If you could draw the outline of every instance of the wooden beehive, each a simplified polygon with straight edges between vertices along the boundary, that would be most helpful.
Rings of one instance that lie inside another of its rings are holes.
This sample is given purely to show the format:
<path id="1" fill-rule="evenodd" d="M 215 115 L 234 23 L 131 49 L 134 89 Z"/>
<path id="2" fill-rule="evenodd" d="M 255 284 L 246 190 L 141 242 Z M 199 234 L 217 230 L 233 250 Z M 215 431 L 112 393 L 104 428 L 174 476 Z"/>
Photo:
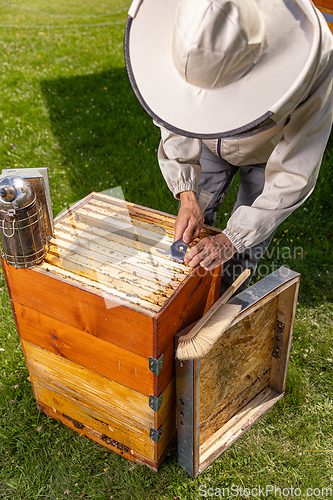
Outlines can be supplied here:
<path id="1" fill-rule="evenodd" d="M 176 361 L 178 436 L 178 463 L 193 477 L 197 476 L 240 437 L 284 395 L 300 275 L 282 266 L 281 268 L 237 295 L 231 302 L 242 306 L 241 312 L 207 355 L 198 360 Z M 186 334 L 193 325 L 178 333 L 176 337 Z"/>
<path id="2" fill-rule="evenodd" d="M 201 267 L 193 270 L 157 250 L 167 251 L 173 241 L 174 217 L 101 194 L 93 193 L 56 218 L 54 226 L 55 233 L 44 263 L 29 269 L 17 269 L 2 262 L 6 278 L 18 331 L 37 404 L 45 413 L 112 450 L 134 461 L 146 464 L 156 471 L 176 434 L 176 409 L 174 353 L 174 334 L 200 317 L 214 302 L 218 296 L 218 274 L 202 273 Z M 203 229 L 202 236 L 214 234 L 219 231 L 208 227 Z"/>

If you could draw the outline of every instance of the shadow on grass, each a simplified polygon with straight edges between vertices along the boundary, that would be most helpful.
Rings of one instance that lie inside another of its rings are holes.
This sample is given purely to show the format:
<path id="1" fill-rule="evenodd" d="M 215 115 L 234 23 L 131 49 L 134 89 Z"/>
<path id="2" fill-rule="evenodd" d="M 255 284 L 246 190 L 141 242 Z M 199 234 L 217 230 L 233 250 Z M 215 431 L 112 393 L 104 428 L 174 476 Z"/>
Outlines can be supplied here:
<path id="1" fill-rule="evenodd" d="M 116 186 L 121 186 L 126 200 L 168 212 L 176 212 L 177 204 L 166 186 L 158 165 L 156 153 L 160 136 L 159 129 L 153 125 L 151 118 L 146 114 L 137 100 L 130 86 L 125 68 L 112 68 L 105 72 L 67 78 L 42 81 L 42 90 L 47 102 L 52 129 L 55 137 L 57 138 L 63 161 L 63 169 L 58 177 L 53 180 L 53 191 L 57 190 L 61 198 L 61 175 L 65 176 L 71 191 L 67 196 L 69 204 L 80 199 L 93 191 L 100 191 Z M 56 207 L 58 200 L 54 199 Z"/>

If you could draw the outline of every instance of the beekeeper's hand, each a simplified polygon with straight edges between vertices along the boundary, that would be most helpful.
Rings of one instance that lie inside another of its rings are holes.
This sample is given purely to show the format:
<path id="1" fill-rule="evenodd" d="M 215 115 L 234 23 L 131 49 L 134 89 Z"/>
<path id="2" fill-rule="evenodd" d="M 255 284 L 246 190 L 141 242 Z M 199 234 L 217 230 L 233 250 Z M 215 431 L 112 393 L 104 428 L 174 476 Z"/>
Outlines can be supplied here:
<path id="1" fill-rule="evenodd" d="M 199 236 L 204 221 L 204 217 L 197 200 L 195 192 L 191 191 L 185 191 L 180 194 L 180 198 L 181 204 L 174 228 L 175 230 L 174 241 L 182 239 L 186 243 L 190 243 Z"/>
<path id="2" fill-rule="evenodd" d="M 195 267 L 198 265 L 202 266 L 205 270 L 210 271 L 227 261 L 232 257 L 237 250 L 227 237 L 223 233 L 213 236 L 204 238 L 189 250 L 184 259 L 185 262 L 189 264 L 190 267 Z"/>

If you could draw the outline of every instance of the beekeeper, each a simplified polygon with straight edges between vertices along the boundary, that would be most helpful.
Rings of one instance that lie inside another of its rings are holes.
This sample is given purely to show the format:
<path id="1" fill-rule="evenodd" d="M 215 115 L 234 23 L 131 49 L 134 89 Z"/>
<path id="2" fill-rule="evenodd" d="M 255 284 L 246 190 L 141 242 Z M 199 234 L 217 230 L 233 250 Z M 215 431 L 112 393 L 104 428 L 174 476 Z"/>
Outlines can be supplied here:
<path id="1" fill-rule="evenodd" d="M 222 279 L 227 285 L 246 267 L 254 267 L 268 246 L 277 227 L 310 196 L 314 188 L 332 124 L 333 37 L 322 14 L 307 0 L 137 0 L 131 5 L 125 35 L 125 57 L 130 82 L 141 104 L 161 129 L 161 140 L 158 152 L 159 166 L 170 190 L 181 203 L 175 226 L 175 241 L 182 238 L 187 244 L 197 237 L 204 222 L 213 226 L 216 215 L 237 171 L 240 183 L 236 204 L 223 232 L 213 237 L 204 238 L 189 250 L 184 260 L 192 267 L 200 265 L 208 271 L 225 262 Z M 203 214 L 197 199 L 209 202 Z"/>

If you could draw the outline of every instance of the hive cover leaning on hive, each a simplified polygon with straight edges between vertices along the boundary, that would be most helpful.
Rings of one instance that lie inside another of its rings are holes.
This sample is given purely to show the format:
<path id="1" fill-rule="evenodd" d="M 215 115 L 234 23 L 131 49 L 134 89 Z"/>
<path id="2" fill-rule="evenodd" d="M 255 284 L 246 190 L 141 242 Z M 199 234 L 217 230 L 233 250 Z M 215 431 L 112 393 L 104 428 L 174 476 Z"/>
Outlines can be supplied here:
<path id="1" fill-rule="evenodd" d="M 19 333 L 37 404 L 46 413 L 110 449 L 131 459 L 157 469 L 176 433 L 176 409 L 174 355 L 174 334 L 198 319 L 214 302 L 218 296 L 217 278 L 199 268 L 193 270 L 159 251 L 166 251 L 173 241 L 174 217 L 101 194 L 93 193 L 56 218 L 54 238 L 50 242 L 50 247 L 43 263 L 30 269 L 16 269 L 3 263 Z M 205 227 L 201 236 L 216 234 L 217 229 Z"/>

